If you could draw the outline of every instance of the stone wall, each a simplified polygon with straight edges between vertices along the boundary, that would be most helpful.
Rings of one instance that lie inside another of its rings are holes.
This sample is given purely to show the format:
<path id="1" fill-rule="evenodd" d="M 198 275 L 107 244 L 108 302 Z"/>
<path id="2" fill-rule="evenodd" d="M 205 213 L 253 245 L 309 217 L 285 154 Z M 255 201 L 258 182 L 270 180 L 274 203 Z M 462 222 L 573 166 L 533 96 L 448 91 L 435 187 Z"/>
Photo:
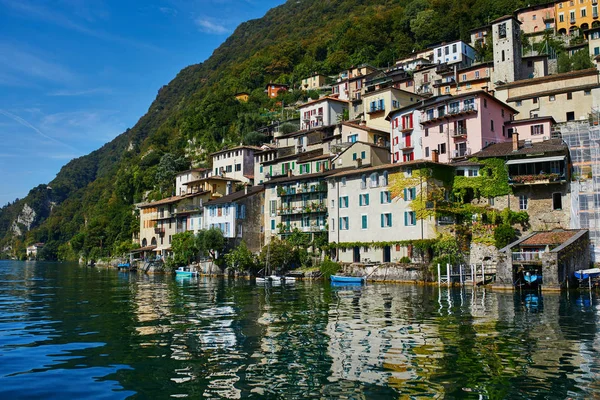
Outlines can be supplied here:
<path id="1" fill-rule="evenodd" d="M 500 258 L 500 254 L 498 250 L 495 246 L 472 242 L 470 246 L 470 252 L 468 260 L 468 264 L 477 264 L 479 265 L 483 263 L 487 266 L 488 264 L 493 265 L 498 265 Z"/>
<path id="2" fill-rule="evenodd" d="M 384 281 L 407 282 L 419 283 L 428 282 L 434 282 L 433 275 L 429 270 L 428 264 L 407 264 L 387 263 L 385 264 L 370 265 L 358 264 L 343 264 L 339 274 L 350 276 L 368 276 L 368 281 Z"/>
<path id="3" fill-rule="evenodd" d="M 242 230 L 242 240 L 244 240 L 249 250 L 255 253 L 259 252 L 264 245 L 264 234 L 261 230 L 263 225 L 264 195 L 264 190 L 262 192 L 246 197 L 236 202 L 239 204 L 245 205 L 245 219 L 237 221 L 241 222 Z"/>
<path id="4" fill-rule="evenodd" d="M 568 279 L 570 286 L 575 285 L 576 281 L 574 277 L 574 271 L 590 268 L 589 231 L 582 231 L 582 233 L 575 236 L 562 245 L 543 255 L 542 260 L 543 286 L 548 289 L 558 289 L 566 287 Z"/>

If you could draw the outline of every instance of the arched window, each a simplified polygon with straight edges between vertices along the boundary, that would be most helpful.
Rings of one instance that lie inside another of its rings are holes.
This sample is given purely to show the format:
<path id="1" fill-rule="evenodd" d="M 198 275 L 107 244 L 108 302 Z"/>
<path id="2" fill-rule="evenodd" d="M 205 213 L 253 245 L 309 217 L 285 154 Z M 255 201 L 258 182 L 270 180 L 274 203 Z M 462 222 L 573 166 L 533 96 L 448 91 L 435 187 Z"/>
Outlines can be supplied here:
<path id="1" fill-rule="evenodd" d="M 371 183 L 371 187 L 376 187 L 378 184 L 378 174 L 379 173 L 375 172 L 371 174 L 370 179 Z"/>
<path id="2" fill-rule="evenodd" d="M 388 178 L 388 171 L 384 171 L 383 173 L 383 177 L 382 184 L 383 186 L 387 186 L 389 181 Z"/>
<path id="3" fill-rule="evenodd" d="M 366 187 L 366 176 L 364 173 L 361 177 L 361 189 L 365 189 Z"/>
<path id="4" fill-rule="evenodd" d="M 151 241 L 151 245 L 154 246 L 158 245 L 157 244 L 157 241 L 155 237 L 153 237 Z"/>
<path id="5" fill-rule="evenodd" d="M 142 241 L 142 247 L 146 247 L 147 245 L 147 240 L 145 237 Z"/>

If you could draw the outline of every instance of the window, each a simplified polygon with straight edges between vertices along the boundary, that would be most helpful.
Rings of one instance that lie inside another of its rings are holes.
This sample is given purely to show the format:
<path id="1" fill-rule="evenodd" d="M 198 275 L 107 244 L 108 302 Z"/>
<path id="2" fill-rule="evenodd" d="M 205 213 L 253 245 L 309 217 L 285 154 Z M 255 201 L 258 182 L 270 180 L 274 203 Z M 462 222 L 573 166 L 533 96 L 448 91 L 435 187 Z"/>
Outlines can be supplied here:
<path id="1" fill-rule="evenodd" d="M 494 122 L 492 119 L 490 122 L 490 128 L 493 133 L 494 130 Z"/>
<path id="2" fill-rule="evenodd" d="M 335 200 L 333 199 L 331 199 L 331 207 L 334 208 L 335 208 Z"/>
<path id="3" fill-rule="evenodd" d="M 404 218 L 405 226 L 415 226 L 416 224 L 416 212 L 412 211 L 408 211 L 404 212 Z"/>
<path id="4" fill-rule="evenodd" d="M 348 138 L 348 142 L 352 143 L 356 142 L 358 138 L 358 134 L 352 134 L 354 135 L 349 135 Z"/>
<path id="5" fill-rule="evenodd" d="M 516 101 L 516 106 L 518 107 L 522 106 L 522 101 Z"/>
<path id="6" fill-rule="evenodd" d="M 342 230 L 348 230 L 349 228 L 349 224 L 348 217 L 340 217 L 339 222 L 339 229 Z"/>
<path id="7" fill-rule="evenodd" d="M 349 203 L 348 198 L 348 196 L 344 196 L 339 198 L 339 208 L 348 208 Z"/>
<path id="8" fill-rule="evenodd" d="M 532 20 L 536 20 L 536 16 L 535 14 L 532 16 Z"/>
<path id="9" fill-rule="evenodd" d="M 531 135 L 543 135 L 544 133 L 544 126 L 541 124 L 537 124 L 539 125 L 535 125 L 531 126 Z"/>
<path id="10" fill-rule="evenodd" d="M 439 133 L 443 133 L 444 131 L 444 126 L 445 125 L 441 124 L 439 126 Z"/>
<path id="11" fill-rule="evenodd" d="M 467 75 L 465 74 L 462 75 L 462 80 L 465 81 L 467 80 Z"/>
<path id="12" fill-rule="evenodd" d="M 342 186 L 346 186 L 346 177 L 342 177 L 341 180 L 341 184 Z"/>
<path id="13" fill-rule="evenodd" d="M 567 100 L 572 100 L 572 92 L 568 92 L 567 95 Z"/>
<path id="14" fill-rule="evenodd" d="M 493 197 L 488 197 L 488 203 L 490 206 L 494 206 L 495 204 L 495 198 Z"/>
<path id="15" fill-rule="evenodd" d="M 361 157 L 364 161 L 366 158 L 366 151 L 361 151 Z"/>
<path id="16" fill-rule="evenodd" d="M 441 154 L 446 154 L 446 143 L 442 143 L 438 145 L 438 153 Z"/>
<path id="17" fill-rule="evenodd" d="M 505 52 L 506 51 L 502 50 L 501 55 L 502 62 L 505 62 Z"/>
<path id="18" fill-rule="evenodd" d="M 428 158 L 429 156 L 429 147 L 425 147 L 425 157 Z"/>
<path id="19" fill-rule="evenodd" d="M 483 106 L 484 104 L 484 108 L 487 108 L 487 99 L 484 99 Z"/>
<path id="20" fill-rule="evenodd" d="M 415 199 L 416 197 L 416 187 L 412 187 L 414 188 L 405 188 L 404 191 L 404 200 L 407 201 L 411 201 Z"/>
<path id="21" fill-rule="evenodd" d="M 357 153 L 353 153 L 352 159 L 355 160 L 357 160 Z"/>
<path id="22" fill-rule="evenodd" d="M 522 210 L 527 210 L 528 206 L 528 197 L 525 195 L 520 195 L 519 198 L 519 209 Z"/>
<path id="23" fill-rule="evenodd" d="M 533 104 L 537 104 L 538 102 L 538 97 L 534 97 L 532 100 Z"/>
<path id="24" fill-rule="evenodd" d="M 575 119 L 575 115 L 573 111 L 571 111 L 566 113 L 566 120 L 569 121 L 574 121 Z"/>
<path id="25" fill-rule="evenodd" d="M 457 52 L 457 44 L 453 44 L 452 47 L 452 52 L 455 53 Z"/>
<path id="26" fill-rule="evenodd" d="M 559 14 L 559 22 L 564 22 L 564 14 L 560 13 L 562 14 Z M 562 4 L 559 4 L 559 6 L 562 6 Z"/>
<path id="27" fill-rule="evenodd" d="M 429 136 L 429 132 L 428 128 L 425 128 L 424 132 L 424 136 L 427 137 Z"/>
<path id="28" fill-rule="evenodd" d="M 380 194 L 380 200 L 381 204 L 387 204 L 391 203 L 391 192 L 389 191 L 382 191 Z"/>
<path id="29" fill-rule="evenodd" d="M 499 38 L 506 38 L 506 23 L 501 23 L 498 28 L 499 32 Z"/>
<path id="30" fill-rule="evenodd" d="M 275 229 L 275 221 L 273 218 L 271 221 L 271 231 L 274 231 Z"/>
<path id="31" fill-rule="evenodd" d="M 549 101 L 551 102 L 555 101 L 555 95 L 550 95 L 549 97 Z"/>
<path id="32" fill-rule="evenodd" d="M 359 197 L 359 206 L 368 206 L 369 204 L 369 194 L 360 194 Z"/>
<path id="33" fill-rule="evenodd" d="M 390 213 L 384 213 L 386 214 L 381 214 L 381 227 L 385 228 L 388 227 L 392 227 L 392 214 Z"/>
<path id="34" fill-rule="evenodd" d="M 562 197 L 561 193 L 554 193 L 552 194 L 553 204 L 553 210 L 562 210 Z"/>
<path id="35" fill-rule="evenodd" d="M 362 215 L 361 218 L 361 228 L 363 229 L 367 229 L 368 227 L 368 219 L 367 215 Z"/>
<path id="36" fill-rule="evenodd" d="M 241 164 L 235 164 L 235 169 L 236 173 L 237 171 L 241 171 Z"/>
<path id="37" fill-rule="evenodd" d="M 587 9 L 583 8 L 579 11 L 581 12 L 581 17 L 585 18 L 586 16 L 586 10 Z"/>
<path id="38" fill-rule="evenodd" d="M 475 71 L 475 79 L 478 79 L 480 77 L 480 73 L 479 71 Z"/>
<path id="39" fill-rule="evenodd" d="M 584 95 L 587 96 L 591 95 L 591 90 L 584 90 Z"/>

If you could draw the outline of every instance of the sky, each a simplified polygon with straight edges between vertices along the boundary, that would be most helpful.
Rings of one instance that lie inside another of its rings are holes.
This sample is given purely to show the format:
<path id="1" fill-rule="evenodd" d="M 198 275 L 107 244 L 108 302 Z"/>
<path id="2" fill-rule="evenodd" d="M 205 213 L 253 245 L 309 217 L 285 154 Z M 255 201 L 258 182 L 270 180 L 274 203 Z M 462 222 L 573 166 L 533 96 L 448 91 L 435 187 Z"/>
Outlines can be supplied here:
<path id="1" fill-rule="evenodd" d="M 270 8 L 283 4 L 284 0 L 164 0 L 0 0 L 0 206 L 25 196 L 32 187 L 50 182 L 69 160 L 90 153 L 134 125 L 147 110 L 161 86 L 167 84 L 183 67 L 205 61 L 242 21 L 262 17 Z"/>

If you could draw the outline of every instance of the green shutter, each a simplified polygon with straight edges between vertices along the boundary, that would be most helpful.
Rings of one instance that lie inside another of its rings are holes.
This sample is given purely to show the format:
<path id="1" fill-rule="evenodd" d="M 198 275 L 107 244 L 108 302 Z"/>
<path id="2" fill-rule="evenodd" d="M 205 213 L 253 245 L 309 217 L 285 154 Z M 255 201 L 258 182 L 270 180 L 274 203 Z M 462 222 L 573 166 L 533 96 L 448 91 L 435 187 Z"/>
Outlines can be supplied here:
<path id="1" fill-rule="evenodd" d="M 384 225 L 384 214 L 382 214 L 380 215 L 381 219 L 381 226 L 383 229 Z"/>
<path id="2" fill-rule="evenodd" d="M 404 222 L 405 226 L 408 226 L 408 212 L 404 212 Z"/>
<path id="3" fill-rule="evenodd" d="M 307 173 L 310 173 L 311 170 L 310 165 L 310 164 L 311 163 L 307 164 Z"/>
<path id="4" fill-rule="evenodd" d="M 353 153 L 353 160 L 356 160 L 357 158 L 357 153 Z"/>
<path id="5" fill-rule="evenodd" d="M 367 205 L 368 207 L 369 203 L 369 194 L 366 194 L 365 197 L 365 205 Z"/>
<path id="6" fill-rule="evenodd" d="M 292 170 L 296 169 L 295 168 L 295 162 L 292 162 Z"/>
<path id="7" fill-rule="evenodd" d="M 380 203 L 383 204 L 384 202 L 384 192 L 380 192 Z"/>
<path id="8" fill-rule="evenodd" d="M 389 216 L 389 225 L 391 228 L 393 224 L 392 223 L 392 213 L 390 213 Z"/>
<path id="9" fill-rule="evenodd" d="M 403 191 L 403 197 L 405 201 L 408 199 L 407 192 L 407 188 L 404 188 Z"/>
<path id="10" fill-rule="evenodd" d="M 363 229 L 367 229 L 367 217 L 368 216 L 364 215 L 362 217 L 362 227 Z"/>
<path id="11" fill-rule="evenodd" d="M 282 164 L 281 167 L 281 171 L 282 175 L 285 174 L 284 164 Z"/>
<path id="12" fill-rule="evenodd" d="M 339 220 L 339 230 L 342 230 L 342 217 L 340 217 Z"/>
<path id="13" fill-rule="evenodd" d="M 273 176 L 272 165 L 269 167 L 269 173 L 271 177 Z"/>
<path id="14" fill-rule="evenodd" d="M 412 193 L 412 198 L 415 199 L 416 197 L 416 187 L 414 187 L 411 189 Z"/>
<path id="15" fill-rule="evenodd" d="M 363 195 L 359 195 L 359 206 L 362 206 L 363 204 Z"/>

